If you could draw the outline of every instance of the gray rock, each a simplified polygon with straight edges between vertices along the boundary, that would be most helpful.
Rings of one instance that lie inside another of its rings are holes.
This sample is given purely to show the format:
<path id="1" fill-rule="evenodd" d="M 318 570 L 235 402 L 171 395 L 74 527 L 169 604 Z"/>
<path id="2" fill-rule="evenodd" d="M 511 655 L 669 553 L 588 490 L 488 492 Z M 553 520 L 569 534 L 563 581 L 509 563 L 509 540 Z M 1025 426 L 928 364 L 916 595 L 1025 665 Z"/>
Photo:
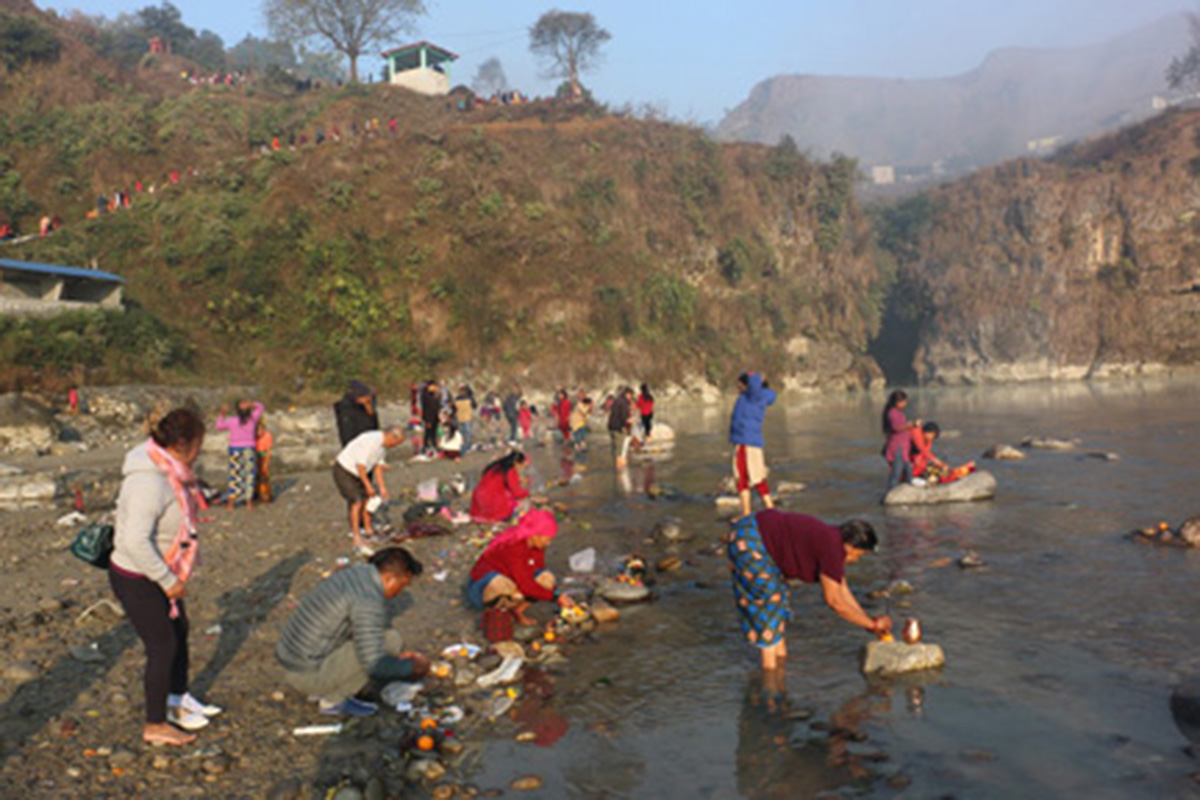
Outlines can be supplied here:
<path id="1" fill-rule="evenodd" d="M 935 644 L 923 643 L 911 645 L 897 640 L 889 642 L 875 641 L 870 642 L 864 647 L 863 655 L 862 672 L 867 675 L 877 674 L 887 676 L 938 668 L 944 665 L 945 657 L 941 647 Z"/>
<path id="2" fill-rule="evenodd" d="M 882 501 L 884 505 L 925 505 L 986 500 L 994 497 L 996 490 L 996 480 L 989 472 L 979 471 L 952 483 L 922 486 L 906 483 L 896 486 L 885 495 Z"/>
<path id="3" fill-rule="evenodd" d="M 686 536 L 681 519 L 674 517 L 668 517 L 659 521 L 651 534 L 662 541 L 673 542 L 682 541 L 686 538 L 691 538 Z"/>
<path id="4" fill-rule="evenodd" d="M 643 585 L 627 583 L 609 578 L 601 581 L 596 591 L 598 595 L 611 603 L 635 603 L 647 601 L 650 596 L 650 590 Z"/>
<path id="5" fill-rule="evenodd" d="M 76 660 L 85 663 L 104 663 L 105 657 L 96 643 L 91 643 L 86 645 L 79 645 L 70 648 L 70 655 Z"/>
<path id="6" fill-rule="evenodd" d="M 1025 453 L 1010 445 L 1004 444 L 996 444 L 991 447 L 982 454 L 982 458 L 998 460 L 1022 460 L 1027 457 Z"/>
<path id="7" fill-rule="evenodd" d="M 806 485 L 800 482 L 781 481 L 772 487 L 773 493 L 779 496 L 783 496 L 800 493 L 806 490 Z"/>
<path id="8" fill-rule="evenodd" d="M 363 794 L 355 786 L 343 786 L 336 791 L 333 795 L 332 800 L 364 800 Z"/>
<path id="9" fill-rule="evenodd" d="M 108 760 L 111 767 L 124 767 L 130 764 L 136 759 L 136 755 L 131 751 L 124 749 L 118 749 L 111 754 Z"/>
<path id="10" fill-rule="evenodd" d="M 1120 460 L 1118 453 L 1103 451 L 1094 451 L 1084 454 L 1087 458 L 1112 462 Z"/>
<path id="11" fill-rule="evenodd" d="M 1022 441 L 1022 447 L 1030 449 L 1039 449 L 1059 451 L 1073 450 L 1080 441 L 1076 439 L 1066 440 L 1049 437 L 1028 437 Z"/>
<path id="12" fill-rule="evenodd" d="M 965 553 L 961 556 L 958 562 L 960 567 L 966 569 L 984 567 L 984 562 L 977 552 L 972 550 Z"/>

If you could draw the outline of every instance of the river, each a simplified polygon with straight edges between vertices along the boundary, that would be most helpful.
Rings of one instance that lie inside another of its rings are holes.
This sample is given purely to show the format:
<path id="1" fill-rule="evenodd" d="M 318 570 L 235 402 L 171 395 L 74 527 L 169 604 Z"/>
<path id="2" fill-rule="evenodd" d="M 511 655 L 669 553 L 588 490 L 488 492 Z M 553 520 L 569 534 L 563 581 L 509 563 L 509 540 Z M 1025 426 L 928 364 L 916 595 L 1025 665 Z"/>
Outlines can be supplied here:
<path id="1" fill-rule="evenodd" d="M 1196 382 L 1052 384 L 913 391 L 908 416 L 937 420 L 946 433 L 937 450 L 953 463 L 977 458 L 988 446 L 1040 435 L 1081 440 L 1075 452 L 1031 451 L 1024 462 L 979 462 L 1000 481 L 995 501 L 911 510 L 885 510 L 877 504 L 886 476 L 879 431 L 880 398 L 858 394 L 815 397 L 785 396 L 767 413 L 767 453 L 773 480 L 802 481 L 808 490 L 788 498 L 786 507 L 836 521 L 862 515 L 881 533 L 881 548 L 848 571 L 858 597 L 903 578 L 916 590 L 902 599 L 864 603 L 870 612 L 920 617 L 927 638 L 948 654 L 944 671 L 869 683 L 857 670 L 865 635 L 825 609 L 814 586 L 794 587 L 784 709 L 767 707 L 752 649 L 742 643 L 733 609 L 726 562 L 714 548 L 725 529 L 710 498 L 728 469 L 727 408 L 677 406 L 659 414 L 679 435 L 672 457 L 652 465 L 634 463 L 626 482 L 613 475 L 606 437 L 594 435 L 591 469 L 583 480 L 555 494 L 571 507 L 571 520 L 552 548 L 552 567 L 581 546 L 595 544 L 604 563 L 641 548 L 651 562 L 671 551 L 685 557 L 684 569 L 659 577 L 655 603 L 627 609 L 615 629 L 572 651 L 570 666 L 558 676 L 533 683 L 518 711 L 523 725 L 540 733 L 536 745 L 496 736 L 467 778 L 488 786 L 536 772 L 550 797 L 734 798 L 834 796 L 879 797 L 1200 797 L 1200 788 L 1188 775 L 1198 769 L 1167 707 L 1172 685 L 1200 671 L 1200 553 L 1150 547 L 1126 539 L 1130 529 L 1200 513 L 1200 422 Z M 695 537 L 675 550 L 642 542 L 656 520 L 676 516 Z M 560 467 L 551 448 L 537 453 L 538 477 L 553 478 Z M 983 556 L 984 569 L 960 570 L 956 560 L 968 547 Z M 681 491 L 686 499 L 650 499 L 647 484 Z M 812 720 L 788 719 L 795 709 L 811 709 Z M 1115 452 L 1119 461 L 1088 457 L 1091 452 Z"/>

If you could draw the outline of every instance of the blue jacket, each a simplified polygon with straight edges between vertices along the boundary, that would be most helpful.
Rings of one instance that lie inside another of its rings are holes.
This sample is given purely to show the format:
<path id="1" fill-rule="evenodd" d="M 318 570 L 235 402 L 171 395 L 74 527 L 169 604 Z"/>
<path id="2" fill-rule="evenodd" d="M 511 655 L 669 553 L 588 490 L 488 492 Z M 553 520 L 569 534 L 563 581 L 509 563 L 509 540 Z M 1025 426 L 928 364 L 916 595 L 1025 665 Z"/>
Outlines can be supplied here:
<path id="1" fill-rule="evenodd" d="M 776 394 L 774 390 L 762 387 L 762 375 L 753 372 L 748 379 L 748 387 L 739 395 L 732 414 L 730 428 L 730 442 L 735 445 L 745 445 L 763 448 L 764 444 L 762 427 L 766 409 L 775 402 Z"/>

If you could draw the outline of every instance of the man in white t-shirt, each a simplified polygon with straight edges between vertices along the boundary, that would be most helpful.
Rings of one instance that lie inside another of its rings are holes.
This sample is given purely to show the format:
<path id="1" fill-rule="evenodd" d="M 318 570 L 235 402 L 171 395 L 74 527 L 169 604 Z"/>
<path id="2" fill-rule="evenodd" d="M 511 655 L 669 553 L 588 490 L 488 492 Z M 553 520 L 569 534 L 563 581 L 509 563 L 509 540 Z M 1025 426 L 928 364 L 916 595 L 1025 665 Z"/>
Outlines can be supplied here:
<path id="1" fill-rule="evenodd" d="M 335 484 L 348 504 L 350 527 L 356 553 L 368 558 L 374 552 L 363 540 L 363 529 L 369 537 L 373 534 L 372 517 L 367 509 L 371 499 L 377 496 L 374 486 L 379 485 L 378 495 L 381 500 L 388 500 L 388 494 L 382 472 L 386 469 L 385 451 L 404 442 L 403 428 L 393 427 L 383 431 L 376 430 L 363 432 L 349 442 L 336 457 L 333 467 L 333 476 Z"/>

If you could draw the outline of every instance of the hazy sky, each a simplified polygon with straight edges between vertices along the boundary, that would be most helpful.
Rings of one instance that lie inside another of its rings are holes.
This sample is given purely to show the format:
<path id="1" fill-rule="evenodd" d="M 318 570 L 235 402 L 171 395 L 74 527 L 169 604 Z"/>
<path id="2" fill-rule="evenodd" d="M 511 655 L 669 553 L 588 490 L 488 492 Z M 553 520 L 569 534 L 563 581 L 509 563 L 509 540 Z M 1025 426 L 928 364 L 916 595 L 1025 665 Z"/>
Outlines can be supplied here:
<path id="1" fill-rule="evenodd" d="M 745 0 L 736 3 L 707 0 L 616 0 L 556 3 L 552 0 L 428 0 L 429 14 L 418 19 L 414 39 L 428 39 L 462 56 L 451 72 L 455 82 L 469 83 L 481 62 L 492 56 L 500 57 L 511 84 L 530 94 L 549 94 L 555 83 L 540 77 L 539 67 L 528 50 L 528 27 L 550 8 L 591 12 L 612 35 L 600 68 L 583 79 L 600 100 L 616 105 L 652 103 L 678 119 L 713 124 L 748 95 L 755 83 L 783 73 L 846 74 L 888 77 L 941 77 L 960 73 L 977 66 L 990 50 L 1007 46 L 1069 46 L 1100 42 L 1171 13 L 1197 7 L 1187 0 Z M 216 31 L 230 46 L 249 32 L 265 36 L 258 0 L 173 0 L 189 26 Z M 112 16 L 159 3 L 148 0 L 53 0 L 46 7 Z M 359 73 L 376 72 L 382 61 L 362 60 Z"/>

